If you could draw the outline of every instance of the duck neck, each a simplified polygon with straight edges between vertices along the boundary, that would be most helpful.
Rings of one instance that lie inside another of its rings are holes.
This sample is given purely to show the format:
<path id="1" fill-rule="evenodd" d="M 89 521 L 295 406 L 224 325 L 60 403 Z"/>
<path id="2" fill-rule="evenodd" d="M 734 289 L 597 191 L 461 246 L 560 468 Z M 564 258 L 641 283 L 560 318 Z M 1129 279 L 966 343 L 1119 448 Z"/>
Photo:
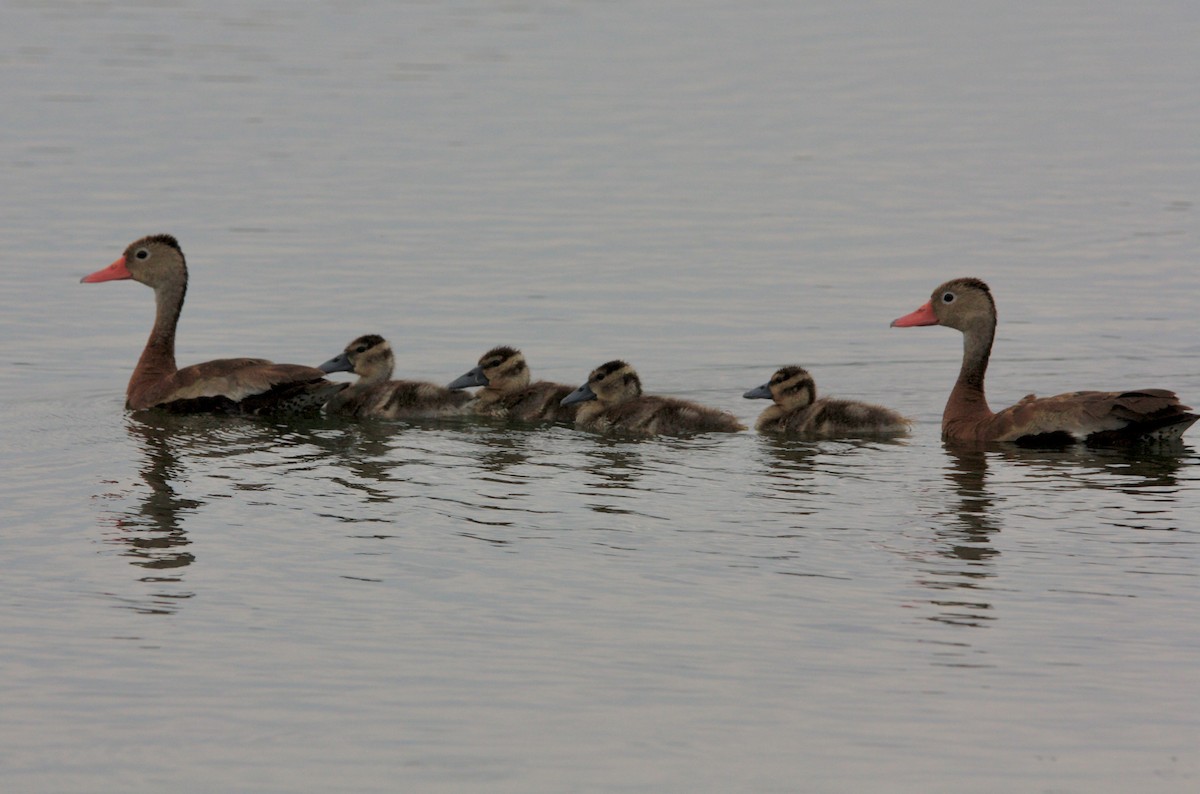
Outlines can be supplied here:
<path id="1" fill-rule="evenodd" d="M 359 388 L 360 390 L 383 383 L 387 382 L 391 379 L 394 369 L 390 363 L 386 365 L 378 367 L 360 376 L 356 383 L 352 385 Z"/>
<path id="2" fill-rule="evenodd" d="M 183 303 L 187 285 L 186 272 L 182 280 L 164 283 L 155 288 L 156 306 L 155 321 L 148 340 L 130 380 L 127 395 L 131 397 L 135 391 L 172 374 L 177 371 L 174 349 L 176 330 Z"/>
<path id="3" fill-rule="evenodd" d="M 478 391 L 476 395 L 480 405 L 491 405 L 499 403 L 507 397 L 511 390 L 499 388 L 495 382 L 490 382 L 489 384 Z"/>
<path id="4" fill-rule="evenodd" d="M 994 337 L 995 325 L 994 321 L 982 322 L 963 331 L 963 357 L 959 376 L 946 405 L 943 417 L 943 428 L 945 431 L 952 422 L 967 420 L 978 421 L 992 416 L 985 394 L 984 381 Z"/>

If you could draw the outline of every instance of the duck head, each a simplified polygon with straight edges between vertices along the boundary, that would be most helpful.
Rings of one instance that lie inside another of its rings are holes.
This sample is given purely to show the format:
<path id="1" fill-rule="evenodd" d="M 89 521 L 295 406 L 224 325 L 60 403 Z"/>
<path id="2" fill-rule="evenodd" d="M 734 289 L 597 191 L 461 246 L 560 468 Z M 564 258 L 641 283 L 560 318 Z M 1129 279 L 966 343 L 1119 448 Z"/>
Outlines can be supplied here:
<path id="1" fill-rule="evenodd" d="M 169 283 L 186 282 L 187 274 L 184 255 L 177 240 L 172 235 L 160 234 L 144 237 L 130 244 L 125 250 L 122 256 L 106 267 L 83 277 L 81 283 L 95 283 L 116 280 L 132 279 L 153 288 Z"/>
<path id="2" fill-rule="evenodd" d="M 357 338 L 347 345 L 342 353 L 321 364 L 318 368 L 326 373 L 343 372 L 352 372 L 358 375 L 362 381 L 372 383 L 385 381 L 390 378 L 394 368 L 394 355 L 388 342 L 381 335 L 369 334 Z"/>
<path id="3" fill-rule="evenodd" d="M 798 408 L 810 405 L 816 401 L 817 392 L 813 378 L 803 367 L 793 365 L 783 367 L 776 371 L 768 382 L 744 393 L 744 399 L 770 399 L 783 408 Z"/>
<path id="4" fill-rule="evenodd" d="M 605 405 L 614 405 L 637 397 L 642 394 L 640 379 L 634 369 L 626 362 L 619 360 L 612 360 L 598 367 L 589 374 L 587 382 L 561 400 L 560 404 L 564 406 L 591 400 L 596 400 Z"/>
<path id="5" fill-rule="evenodd" d="M 447 388 L 454 390 L 476 387 L 487 387 L 495 391 L 506 393 L 527 387 L 530 382 L 529 368 L 523 355 L 519 350 L 508 346 L 499 346 L 490 350 L 479 359 L 477 366 L 450 383 Z"/>

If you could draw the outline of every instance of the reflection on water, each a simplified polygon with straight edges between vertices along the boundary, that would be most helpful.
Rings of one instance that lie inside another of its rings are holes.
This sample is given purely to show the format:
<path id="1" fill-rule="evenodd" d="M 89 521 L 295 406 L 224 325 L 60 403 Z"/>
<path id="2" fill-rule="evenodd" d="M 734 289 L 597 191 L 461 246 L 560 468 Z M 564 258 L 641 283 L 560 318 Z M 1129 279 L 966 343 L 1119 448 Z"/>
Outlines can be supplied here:
<path id="1" fill-rule="evenodd" d="M 482 471 L 481 478 L 485 480 L 501 477 L 505 475 L 515 475 L 513 471 L 530 462 L 531 458 L 531 449 L 529 429 L 516 426 L 506 428 L 499 424 L 500 420 L 491 420 L 479 418 L 479 432 L 474 433 L 469 437 L 474 446 L 470 454 Z"/>
<path id="2" fill-rule="evenodd" d="M 1007 462 L 1038 470 L 1033 476 L 1054 481 L 1066 488 L 1113 489 L 1132 495 L 1148 495 L 1159 489 L 1158 493 L 1165 498 L 1179 492 L 1178 472 L 1189 451 L 1182 443 L 1125 448 L 1096 448 L 1076 446 L 1065 449 L 1034 450 L 1015 448 L 1000 449 L 997 454 Z"/>
<path id="3" fill-rule="evenodd" d="M 126 554 L 134 566 L 156 572 L 138 577 L 138 581 L 156 587 L 145 602 L 132 605 L 135 610 L 155 614 L 169 614 L 177 610 L 179 602 L 195 595 L 179 587 L 183 581 L 183 569 L 192 564 L 196 558 L 188 548 L 192 543 L 183 524 L 184 516 L 199 509 L 204 502 L 180 496 L 181 484 L 187 480 L 187 473 L 177 454 L 177 419 L 147 415 L 144 419 L 132 414 L 126 418 L 126 430 L 135 441 L 141 457 L 138 470 L 148 490 L 135 506 L 111 518 L 111 524 L 117 529 L 111 541 L 127 546 Z"/>
<path id="4" fill-rule="evenodd" d="M 125 416 L 125 427 L 139 454 L 137 469 L 145 489 L 130 507 L 118 510 L 106 518 L 108 541 L 125 547 L 124 553 L 135 567 L 154 572 L 138 576 L 137 582 L 154 586 L 154 590 L 144 597 L 128 597 L 136 610 L 151 613 L 173 613 L 181 601 L 195 596 L 183 586 L 186 569 L 198 561 L 187 525 L 208 508 L 212 499 L 197 498 L 198 480 L 206 476 L 236 492 L 250 492 L 267 501 L 280 484 L 263 468 L 303 473 L 331 459 L 382 480 L 385 467 L 374 468 L 363 454 L 347 454 L 344 449 L 362 438 L 342 432 L 334 432 L 324 423 L 277 425 L 265 420 L 202 416 L 179 416 L 148 411 Z M 381 450 L 383 441 L 370 438 L 369 424 L 356 428 Z M 363 488 L 361 476 L 353 481 L 345 478 L 338 485 Z"/>
<path id="5" fill-rule="evenodd" d="M 949 462 L 944 474 L 952 487 L 951 520 L 936 532 L 940 543 L 936 551 L 942 563 L 929 570 L 930 576 L 920 583 L 931 589 L 953 593 L 953 597 L 939 597 L 929 600 L 940 611 L 929 619 L 949 624 L 984 628 L 995 618 L 990 600 L 986 595 L 988 580 L 996 576 L 995 559 L 1000 553 L 992 544 L 992 536 L 1000 529 L 993 518 L 994 498 L 987 489 L 988 460 L 985 451 L 946 444 L 945 449 Z"/>
<path id="6" fill-rule="evenodd" d="M 937 560 L 926 560 L 921 585 L 932 590 L 955 593 L 953 597 L 939 596 L 928 601 L 939 611 L 928 619 L 951 625 L 978 627 L 993 625 L 996 618 L 988 583 L 999 575 L 1000 550 L 995 545 L 997 535 L 1005 526 L 1020 527 L 1031 521 L 1046 522 L 1048 531 L 1064 531 L 1108 537 L 1108 528 L 1169 531 L 1180 529 L 1176 511 L 1181 490 L 1179 472 L 1189 452 L 1184 446 L 1131 449 L 1093 449 L 1081 446 L 1066 449 L 1034 450 L 999 444 L 981 445 L 944 442 L 943 447 L 947 462 L 943 475 L 951 487 L 946 520 L 935 527 Z M 1072 521 L 1072 505 L 1077 503 L 1082 522 Z M 1096 491 L 1108 497 L 1098 505 L 1095 499 Z"/>
<path id="7" fill-rule="evenodd" d="M 591 440 L 586 452 L 587 462 L 584 468 L 591 476 L 590 487 L 608 491 L 637 491 L 635 484 L 647 473 L 645 459 L 637 446 L 639 442 L 597 437 Z"/>
<path id="8" fill-rule="evenodd" d="M 798 489 L 798 485 L 810 479 L 822 451 L 830 446 L 831 442 L 802 441 L 769 435 L 762 435 L 758 441 L 758 446 L 770 458 L 765 475 L 768 484 L 784 493 L 793 493 Z"/>
<path id="9" fill-rule="evenodd" d="M 185 473 L 173 449 L 172 428 L 149 424 L 130 417 L 126 424 L 131 436 L 136 438 L 142 454 L 142 463 L 139 469 L 149 491 L 136 510 L 117 520 L 117 525 L 133 534 L 124 539 L 130 546 L 129 556 L 136 558 L 133 564 L 152 569 L 184 568 L 194 560 L 193 554 L 183 549 L 192 544 L 181 524 L 181 513 L 198 509 L 204 502 L 180 496 L 175 483 L 185 478 Z"/>

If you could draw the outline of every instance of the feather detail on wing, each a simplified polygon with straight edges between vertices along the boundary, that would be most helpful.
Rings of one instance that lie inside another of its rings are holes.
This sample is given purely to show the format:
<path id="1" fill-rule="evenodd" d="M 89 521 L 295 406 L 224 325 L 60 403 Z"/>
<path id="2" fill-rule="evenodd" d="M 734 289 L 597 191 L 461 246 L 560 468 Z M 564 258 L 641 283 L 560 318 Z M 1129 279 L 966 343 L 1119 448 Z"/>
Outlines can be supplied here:
<path id="1" fill-rule="evenodd" d="M 1173 392 L 1161 389 L 1145 389 L 1125 392 L 1079 391 L 1043 398 L 1028 395 L 1011 407 L 996 414 L 991 421 L 996 440 L 1013 441 L 1028 437 L 1059 435 L 1066 434 L 1078 441 L 1118 435 L 1137 436 L 1172 425 L 1184 425 L 1179 432 L 1196 420 L 1181 403 Z"/>
<path id="2" fill-rule="evenodd" d="M 127 405 L 134 410 L 166 405 L 174 402 L 216 398 L 236 404 L 248 398 L 265 394 L 285 385 L 323 382 L 325 373 L 313 367 L 291 364 L 276 364 L 264 359 L 237 358 L 214 360 L 187 367 L 147 384 L 132 384 Z"/>

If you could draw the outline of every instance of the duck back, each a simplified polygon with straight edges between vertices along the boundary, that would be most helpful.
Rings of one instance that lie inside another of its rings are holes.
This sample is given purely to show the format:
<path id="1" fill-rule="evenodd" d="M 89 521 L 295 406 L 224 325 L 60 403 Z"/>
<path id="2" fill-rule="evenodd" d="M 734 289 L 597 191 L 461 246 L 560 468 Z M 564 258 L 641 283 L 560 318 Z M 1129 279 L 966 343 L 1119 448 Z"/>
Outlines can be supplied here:
<path id="1" fill-rule="evenodd" d="M 401 380 L 391 381 L 363 386 L 352 385 L 329 401 L 326 409 L 328 413 L 359 418 L 406 419 L 433 418 L 465 414 L 472 398 L 468 393 L 451 391 L 442 386 L 428 382 Z"/>
<path id="2" fill-rule="evenodd" d="M 581 403 L 577 416 L 577 424 L 580 428 L 603 432 L 613 432 L 647 436 L 663 434 L 670 435 L 711 432 L 735 432 L 747 429 L 731 414 L 678 398 L 644 395 L 608 406 L 595 402 Z"/>
<path id="3" fill-rule="evenodd" d="M 500 416 L 521 421 L 530 421 L 574 422 L 577 407 L 573 405 L 564 406 L 560 405 L 562 399 L 573 391 L 573 386 L 545 381 L 539 381 L 515 391 L 495 395 L 495 399 L 485 402 L 486 396 L 481 393 L 478 412 L 485 415 Z"/>
<path id="4" fill-rule="evenodd" d="M 910 425 L 910 420 L 890 409 L 881 406 L 850 400 L 823 398 L 811 404 L 788 410 L 773 405 L 763 411 L 756 423 L 757 431 L 821 438 L 900 435 L 907 433 Z"/>

